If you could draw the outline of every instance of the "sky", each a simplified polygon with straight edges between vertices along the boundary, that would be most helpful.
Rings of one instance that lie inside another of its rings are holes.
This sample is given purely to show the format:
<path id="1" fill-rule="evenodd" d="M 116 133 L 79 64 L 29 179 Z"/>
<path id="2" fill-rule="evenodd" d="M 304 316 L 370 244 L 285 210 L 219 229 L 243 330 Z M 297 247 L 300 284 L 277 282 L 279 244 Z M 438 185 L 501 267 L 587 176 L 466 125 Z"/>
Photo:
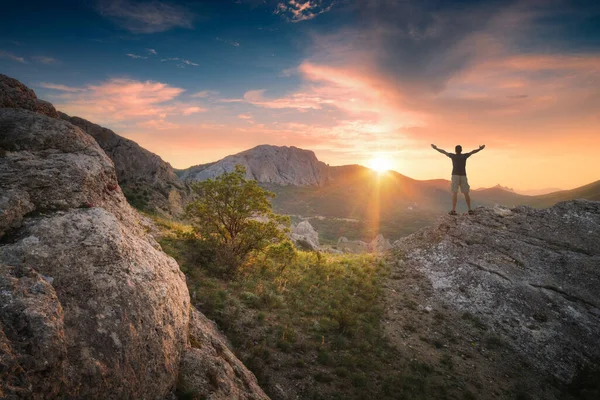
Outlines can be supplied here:
<path id="1" fill-rule="evenodd" d="M 460 143 L 467 152 L 485 143 L 485 150 L 470 158 L 466 168 L 472 187 L 487 187 L 499 184 L 521 190 L 577 187 L 600 179 L 600 1 L 520 0 L 516 1 L 382 0 L 227 0 L 203 1 L 85 0 L 81 1 L 8 2 L 0 16 L 0 72 L 20 80 L 63 112 L 90 120 L 135 141 L 180 169 L 208 162 L 263 144 L 295 146 L 313 150 L 319 159 L 331 165 L 360 164 L 369 166 L 373 159 L 387 159 L 394 170 L 416 179 L 450 178 L 450 160 L 430 148 L 432 143 L 451 152 Z"/>

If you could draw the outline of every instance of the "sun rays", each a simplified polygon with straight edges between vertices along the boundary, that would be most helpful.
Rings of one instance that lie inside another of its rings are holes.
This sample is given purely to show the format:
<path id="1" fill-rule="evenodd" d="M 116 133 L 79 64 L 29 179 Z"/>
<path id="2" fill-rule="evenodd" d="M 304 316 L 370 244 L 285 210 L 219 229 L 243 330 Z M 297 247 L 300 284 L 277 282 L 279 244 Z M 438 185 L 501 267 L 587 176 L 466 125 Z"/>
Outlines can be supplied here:
<path id="1" fill-rule="evenodd" d="M 369 168 L 370 168 L 376 171 L 380 174 L 391 169 L 392 169 L 393 164 L 391 160 L 387 157 L 383 155 L 376 155 L 372 158 L 371 158 L 368 164 Z"/>

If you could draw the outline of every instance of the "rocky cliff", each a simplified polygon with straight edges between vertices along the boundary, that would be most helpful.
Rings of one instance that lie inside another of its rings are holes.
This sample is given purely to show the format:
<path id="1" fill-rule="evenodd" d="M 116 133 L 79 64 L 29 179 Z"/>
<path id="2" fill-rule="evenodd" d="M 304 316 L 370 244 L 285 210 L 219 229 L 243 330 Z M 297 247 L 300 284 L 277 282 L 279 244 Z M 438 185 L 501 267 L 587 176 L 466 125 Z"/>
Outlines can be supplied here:
<path id="1" fill-rule="evenodd" d="M 300 149 L 296 147 L 261 145 L 251 149 L 234 155 L 228 156 L 218 162 L 192 167 L 183 171 L 180 175 L 183 180 L 201 181 L 215 177 L 225 172 L 232 172 L 237 164 L 242 165 L 246 168 L 246 175 L 248 179 L 253 179 L 262 183 L 269 183 L 281 185 L 308 186 L 321 186 L 329 180 L 328 167 L 325 163 L 318 161 L 313 151 Z"/>
<path id="2" fill-rule="evenodd" d="M 113 163 L 93 138 L 71 123 L 55 118 L 52 105 L 38 100 L 33 92 L 16 81 L 0 77 L 0 208 L 0 399 L 48 399 L 52 398 L 95 399 L 171 399 L 175 392 L 194 398 L 239 399 L 267 399 L 253 376 L 227 349 L 226 341 L 203 316 L 191 308 L 184 277 L 175 261 L 162 252 L 159 245 L 148 235 L 137 214 L 127 203 L 119 186 Z"/>
<path id="3" fill-rule="evenodd" d="M 387 330 L 394 343 L 419 358 L 432 358 L 427 342 L 435 344 L 433 352 L 453 351 L 458 357 L 449 360 L 448 355 L 441 354 L 441 362 L 453 362 L 453 373 L 474 384 L 472 390 L 487 398 L 507 398 L 507 391 L 516 390 L 529 392 L 528 398 L 550 399 L 557 398 L 582 382 L 598 381 L 600 360 L 600 234 L 600 202 L 577 200 L 561 203 L 549 209 L 538 210 L 523 206 L 511 209 L 501 207 L 479 208 L 475 216 L 443 217 L 437 224 L 396 242 L 394 252 L 395 264 L 387 290 Z M 423 311 L 418 321 L 410 321 L 412 313 L 405 312 L 408 297 L 411 309 L 417 306 Z M 583 398 L 600 395 L 597 390 L 578 393 Z M 413 339 L 414 330 L 420 330 L 420 340 Z"/>
<path id="4" fill-rule="evenodd" d="M 189 190 L 175 173 L 171 165 L 163 160 L 157 155 L 143 148 L 133 141 L 120 136 L 113 131 L 78 117 L 71 117 L 59 111 L 60 118 L 80 128 L 89 135 L 92 136 L 114 163 L 118 181 L 129 201 L 137 207 L 174 216 L 178 216 L 183 213 L 185 204 L 189 199 Z"/>

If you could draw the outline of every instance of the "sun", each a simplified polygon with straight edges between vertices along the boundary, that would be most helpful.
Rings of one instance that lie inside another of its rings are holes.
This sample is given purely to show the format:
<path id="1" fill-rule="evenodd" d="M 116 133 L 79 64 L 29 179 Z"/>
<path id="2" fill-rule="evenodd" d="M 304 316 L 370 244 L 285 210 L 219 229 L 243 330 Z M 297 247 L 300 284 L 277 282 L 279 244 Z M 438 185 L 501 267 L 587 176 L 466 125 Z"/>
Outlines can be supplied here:
<path id="1" fill-rule="evenodd" d="M 377 156 L 372 158 L 369 162 L 369 167 L 379 173 L 382 173 L 391 169 L 392 168 L 392 164 L 391 160 L 383 156 Z"/>

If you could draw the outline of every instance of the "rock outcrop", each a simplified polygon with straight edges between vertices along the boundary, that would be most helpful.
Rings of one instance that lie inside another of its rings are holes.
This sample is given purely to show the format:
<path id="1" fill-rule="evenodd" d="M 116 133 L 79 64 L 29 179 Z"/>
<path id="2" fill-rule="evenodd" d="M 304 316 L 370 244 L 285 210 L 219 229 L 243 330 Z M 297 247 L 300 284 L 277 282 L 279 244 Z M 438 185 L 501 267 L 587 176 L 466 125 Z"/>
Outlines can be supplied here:
<path id="1" fill-rule="evenodd" d="M 38 99 L 33 90 L 32 90 L 17 80 L 2 74 L 0 74 L 0 108 L 13 108 L 24 109 L 47 115 L 51 117 L 57 118 L 58 114 L 53 105 L 48 102 Z"/>
<path id="2" fill-rule="evenodd" d="M 0 109 L 0 305 L 0 398 L 13 399 L 79 398 L 112 399 L 134 398 L 145 399 L 163 399 L 172 395 L 188 365 L 223 366 L 212 368 L 213 379 L 230 393 L 241 393 L 240 398 L 265 399 L 252 374 L 217 342 L 225 342 L 213 328 L 204 332 L 213 342 L 197 342 L 206 325 L 195 323 L 201 316 L 191 309 L 184 276 L 175 261 L 162 252 L 159 245 L 146 233 L 137 213 L 128 205 L 118 184 L 113 164 L 93 138 L 71 123 L 45 115 L 45 107 L 37 112 L 12 107 Z M 203 393 L 208 390 L 202 381 L 187 381 L 185 388 Z M 0 89 L 0 97 L 14 97 L 15 91 Z M 232 365 L 235 375 L 225 365 Z M 15 100 L 8 104 L 21 104 Z"/>
<path id="3" fill-rule="evenodd" d="M 110 157 L 114 164 L 119 184 L 122 188 L 127 199 L 136 207 L 173 216 L 179 216 L 183 213 L 185 204 L 189 199 L 190 191 L 175 173 L 171 165 L 155 154 L 143 148 L 133 141 L 122 137 L 111 130 L 78 117 L 71 117 L 59 111 L 60 118 L 80 128 L 89 135 L 93 137 L 103 150 Z"/>
<path id="4" fill-rule="evenodd" d="M 537 376 L 566 385 L 571 383 L 586 366 L 597 368 L 600 362 L 600 245 L 600 202 L 577 200 L 561 203 L 549 209 L 538 210 L 523 206 L 510 209 L 501 207 L 477 208 L 475 216 L 443 217 L 437 226 L 426 228 L 395 243 L 396 265 L 388 291 L 390 298 L 400 293 L 406 293 L 418 285 L 413 284 L 401 286 L 403 277 L 423 276 L 427 284 L 420 284 L 418 292 L 427 306 L 425 310 L 439 310 L 445 314 L 454 313 L 462 316 L 464 325 L 474 321 L 493 336 L 495 343 L 502 343 L 505 354 L 512 354 L 524 360 L 528 366 L 524 371 L 536 371 Z M 402 313 L 394 309 L 401 299 L 390 302 L 388 328 L 390 332 L 402 332 Z M 436 331 L 443 330 L 438 321 Z"/>
<path id="5" fill-rule="evenodd" d="M 392 246 L 389 240 L 385 238 L 382 234 L 378 234 L 376 238 L 375 238 L 370 242 L 368 247 L 370 252 L 377 253 L 382 253 L 392 248 Z"/>
<path id="6" fill-rule="evenodd" d="M 267 398 L 257 383 L 256 379 L 236 357 L 229 349 L 227 341 L 210 320 L 196 310 L 192 310 L 190 322 L 190 345 L 183 355 L 179 374 L 178 389 L 179 394 L 196 399 L 228 400 L 232 399 L 247 400 L 261 400 Z"/>
<path id="7" fill-rule="evenodd" d="M 320 246 L 318 233 L 307 220 L 304 220 L 299 223 L 291 227 L 291 231 L 290 235 L 292 240 L 297 247 L 308 250 L 317 251 L 320 249 Z"/>
<path id="8" fill-rule="evenodd" d="M 184 180 L 200 181 L 214 178 L 226 172 L 232 172 L 238 164 L 246 167 L 246 177 L 262 183 L 270 183 L 280 185 L 309 186 L 319 186 L 325 184 L 329 179 L 329 167 L 324 163 L 319 161 L 312 151 L 300 149 L 296 147 L 261 145 L 252 149 L 233 155 L 228 156 L 218 162 L 192 167 L 183 171 L 179 176 Z"/>

